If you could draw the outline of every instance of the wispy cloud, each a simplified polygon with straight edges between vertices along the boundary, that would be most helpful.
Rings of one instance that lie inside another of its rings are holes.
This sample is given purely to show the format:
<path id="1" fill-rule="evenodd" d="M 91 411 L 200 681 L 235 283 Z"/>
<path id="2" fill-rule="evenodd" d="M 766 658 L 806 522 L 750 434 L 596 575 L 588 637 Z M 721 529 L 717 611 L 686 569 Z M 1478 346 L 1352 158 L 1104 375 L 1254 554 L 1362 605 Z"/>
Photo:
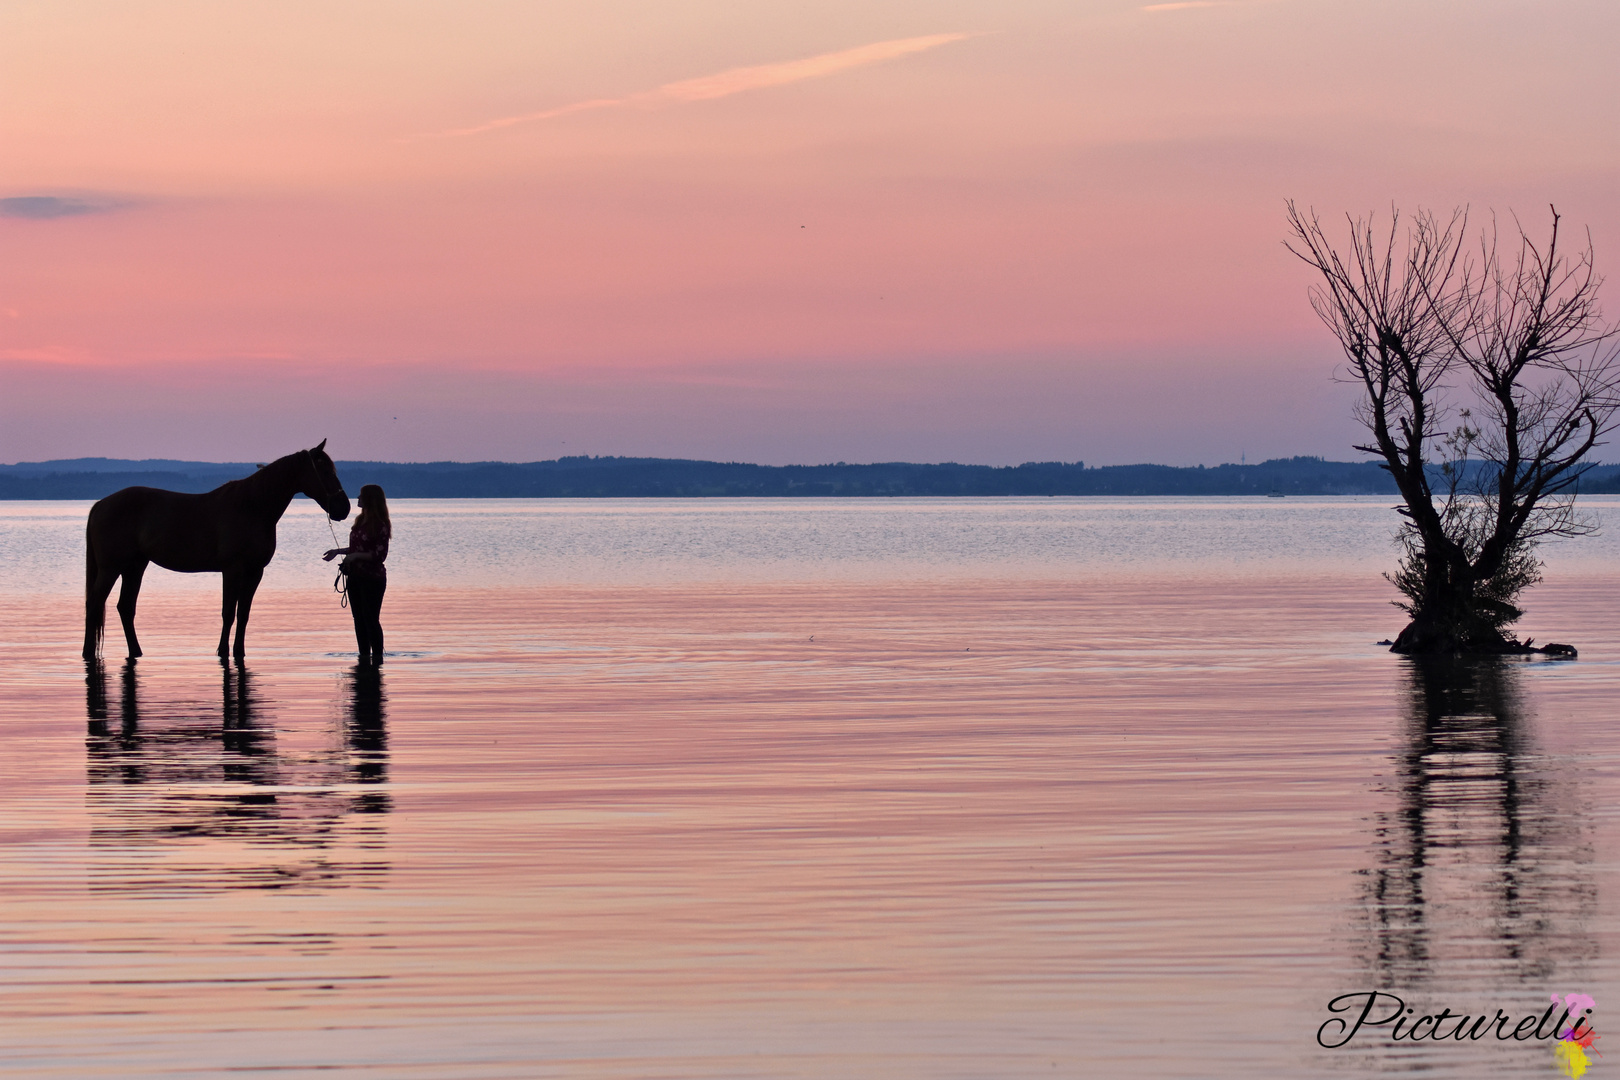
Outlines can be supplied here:
<path id="1" fill-rule="evenodd" d="M 105 197 L 93 197 L 45 195 L 26 195 L 0 198 L 0 217 L 43 220 L 108 212 L 128 206 L 127 201 Z"/>
<path id="2" fill-rule="evenodd" d="M 922 52 L 974 36 L 967 33 L 948 33 L 880 42 L 786 62 L 729 69 L 715 74 L 669 83 L 655 89 L 618 98 L 589 99 L 541 111 L 493 119 L 473 126 L 422 135 L 417 138 L 437 138 L 467 136 L 590 110 L 630 106 L 651 106 L 712 100 L 739 93 L 828 76 L 846 70 Z"/>
<path id="3" fill-rule="evenodd" d="M 1252 6 L 1263 3 L 1278 2 L 1278 0 L 1177 0 L 1173 2 L 1152 4 L 1140 7 L 1140 11 L 1154 13 L 1193 9 L 1239 6 Z"/>

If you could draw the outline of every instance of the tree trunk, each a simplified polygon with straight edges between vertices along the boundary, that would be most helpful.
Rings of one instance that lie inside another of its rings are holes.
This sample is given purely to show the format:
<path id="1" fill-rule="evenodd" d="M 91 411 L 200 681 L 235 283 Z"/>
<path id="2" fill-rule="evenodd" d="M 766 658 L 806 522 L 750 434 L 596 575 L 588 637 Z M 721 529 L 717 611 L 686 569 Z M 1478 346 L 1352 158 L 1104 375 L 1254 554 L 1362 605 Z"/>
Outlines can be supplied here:
<path id="1" fill-rule="evenodd" d="M 1462 554 L 1448 544 L 1445 556 L 1427 556 L 1423 594 L 1412 611 L 1413 618 L 1397 638 L 1391 651 L 1411 655 L 1452 655 L 1475 654 L 1496 655 L 1521 651 L 1522 647 L 1500 629 L 1523 614 L 1518 609 L 1481 595 L 1482 582 Z"/>
<path id="2" fill-rule="evenodd" d="M 1410 621 L 1397 637 L 1390 652 L 1408 655 L 1498 655 L 1528 651 L 1525 646 L 1509 638 L 1488 622 L 1476 619 L 1464 622 L 1425 612 Z"/>

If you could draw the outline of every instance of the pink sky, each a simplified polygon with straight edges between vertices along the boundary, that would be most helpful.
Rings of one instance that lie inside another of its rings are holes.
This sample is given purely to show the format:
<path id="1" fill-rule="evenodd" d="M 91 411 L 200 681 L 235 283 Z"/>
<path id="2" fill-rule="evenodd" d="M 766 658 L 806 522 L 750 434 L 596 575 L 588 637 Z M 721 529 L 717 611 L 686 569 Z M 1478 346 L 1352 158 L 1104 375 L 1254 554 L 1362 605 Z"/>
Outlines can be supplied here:
<path id="1" fill-rule="evenodd" d="M 338 458 L 527 460 L 573 453 L 690 456 L 775 463 L 876 460 L 1217 462 L 1298 453 L 1353 458 L 1348 389 L 1329 380 L 1337 355 L 1306 303 L 1307 274 L 1281 248 L 1285 198 L 1332 213 L 1418 205 L 1513 208 L 1539 226 L 1548 202 L 1593 231 L 1601 267 L 1620 268 L 1620 103 L 1609 68 L 1620 15 L 1613 3 L 1286 0 L 1153 4 L 863 0 L 780 10 L 730 2 L 290 3 L 267 6 L 165 1 L 119 7 L 58 0 L 5 5 L 0 28 L 0 461 L 91 455 L 256 460 L 328 437 Z"/>

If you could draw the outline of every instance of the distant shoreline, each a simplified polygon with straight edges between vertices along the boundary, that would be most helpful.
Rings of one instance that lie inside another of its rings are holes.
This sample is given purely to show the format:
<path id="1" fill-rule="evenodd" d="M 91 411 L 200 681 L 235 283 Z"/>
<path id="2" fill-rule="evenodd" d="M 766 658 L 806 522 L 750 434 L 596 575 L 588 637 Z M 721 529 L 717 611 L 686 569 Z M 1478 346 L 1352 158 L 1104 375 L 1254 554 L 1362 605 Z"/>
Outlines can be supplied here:
<path id="1" fill-rule="evenodd" d="M 380 483 L 393 498 L 673 498 L 965 496 L 1306 495 L 1396 495 L 1394 483 L 1376 462 L 1334 462 L 1312 457 L 1276 459 L 1254 464 L 1182 467 L 1149 464 L 1087 467 L 1081 462 L 1032 462 L 1017 466 L 895 463 L 772 466 L 657 458 L 569 457 L 544 462 L 404 463 L 339 461 L 337 471 L 350 491 L 365 483 Z M 253 472 L 254 464 L 92 458 L 0 465 L 0 501 L 97 499 L 127 486 L 147 486 L 199 493 Z M 1620 466 L 1602 465 L 1584 477 L 1581 490 L 1590 494 L 1620 492 Z"/>

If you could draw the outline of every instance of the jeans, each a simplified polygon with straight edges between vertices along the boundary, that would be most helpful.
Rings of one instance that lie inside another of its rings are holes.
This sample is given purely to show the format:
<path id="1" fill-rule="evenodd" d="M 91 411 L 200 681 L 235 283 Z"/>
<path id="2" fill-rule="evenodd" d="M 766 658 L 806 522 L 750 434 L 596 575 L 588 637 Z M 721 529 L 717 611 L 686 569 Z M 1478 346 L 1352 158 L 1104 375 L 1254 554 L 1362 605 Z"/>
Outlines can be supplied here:
<path id="1" fill-rule="evenodd" d="M 347 593 L 355 629 L 360 662 L 382 663 L 384 650 L 384 637 L 380 622 L 380 611 L 387 584 L 386 578 L 350 574 L 347 583 Z"/>

